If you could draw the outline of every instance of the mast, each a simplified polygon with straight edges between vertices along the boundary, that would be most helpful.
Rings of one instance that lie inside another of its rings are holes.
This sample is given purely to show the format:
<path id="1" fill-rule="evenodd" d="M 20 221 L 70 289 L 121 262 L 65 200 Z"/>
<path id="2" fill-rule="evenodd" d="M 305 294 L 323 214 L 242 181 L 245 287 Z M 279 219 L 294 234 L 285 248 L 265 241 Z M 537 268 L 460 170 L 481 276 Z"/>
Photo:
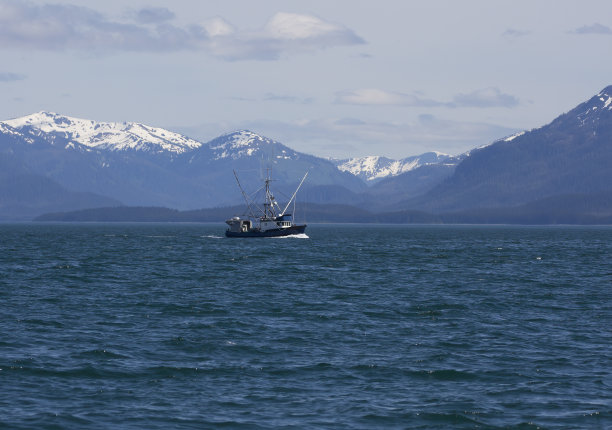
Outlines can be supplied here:
<path id="1" fill-rule="evenodd" d="M 273 179 L 270 179 L 270 168 L 267 168 L 267 176 L 265 180 L 265 194 L 264 209 L 264 213 L 266 217 L 275 218 L 280 211 L 282 210 L 278 202 L 272 193 L 270 189 L 270 183 Z"/>
<path id="2" fill-rule="evenodd" d="M 276 217 L 274 209 L 275 199 L 271 191 L 269 185 L 271 181 L 270 176 L 270 168 L 267 168 L 267 175 L 265 181 L 265 190 L 264 213 L 265 218 L 266 217 L 272 218 Z"/>

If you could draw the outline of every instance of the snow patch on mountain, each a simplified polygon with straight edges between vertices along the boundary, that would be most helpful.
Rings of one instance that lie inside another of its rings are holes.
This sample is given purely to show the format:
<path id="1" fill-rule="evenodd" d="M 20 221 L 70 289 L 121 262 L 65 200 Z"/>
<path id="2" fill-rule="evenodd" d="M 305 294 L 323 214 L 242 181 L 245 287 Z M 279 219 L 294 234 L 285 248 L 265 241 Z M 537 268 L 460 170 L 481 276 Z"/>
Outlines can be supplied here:
<path id="1" fill-rule="evenodd" d="M 516 138 L 521 136 L 525 134 L 526 133 L 525 131 L 521 131 L 521 132 L 516 133 L 507 137 L 503 139 L 503 141 L 508 142 L 510 142 Z"/>
<path id="2" fill-rule="evenodd" d="M 339 170 L 347 172 L 359 177 L 364 181 L 373 183 L 384 178 L 391 176 L 396 176 L 427 164 L 439 164 L 451 158 L 452 156 L 435 151 L 419 155 L 396 160 L 380 156 L 370 156 L 339 160 L 332 160 L 336 165 Z"/>
<path id="3" fill-rule="evenodd" d="M 202 146 L 202 143 L 179 134 L 161 128 L 153 127 L 138 123 L 126 122 L 121 123 L 113 122 L 100 122 L 60 115 L 55 113 L 42 111 L 37 113 L 14 119 L 0 122 L 20 131 L 53 140 L 60 138 L 67 141 L 66 148 L 73 148 L 75 142 L 89 148 L 103 149 L 115 151 L 136 150 L 151 152 L 169 152 L 178 154 Z"/>
<path id="4" fill-rule="evenodd" d="M 16 130 L 12 127 L 7 124 L 0 122 L 0 133 L 3 134 L 16 136 L 20 136 L 21 134 Z"/>
<path id="5" fill-rule="evenodd" d="M 240 130 L 235 132 L 229 133 L 221 136 L 208 143 L 214 154 L 214 159 L 216 160 L 228 158 L 233 159 L 237 159 L 254 155 L 266 151 L 266 153 L 274 152 L 273 157 L 279 159 L 296 159 L 298 153 L 271 139 L 262 136 L 248 130 Z"/>
<path id="6" fill-rule="evenodd" d="M 604 89 L 599 93 L 587 102 L 583 104 L 580 110 L 583 111 L 576 116 L 581 123 L 581 127 L 590 124 L 596 124 L 599 122 L 600 116 L 612 110 L 612 85 Z"/>
<path id="7" fill-rule="evenodd" d="M 603 101 L 603 107 L 601 108 L 607 108 L 608 110 L 612 110 L 612 96 L 610 95 L 610 91 L 611 87 L 608 87 L 605 89 L 596 96 L 602 103 Z"/>
<path id="8" fill-rule="evenodd" d="M 462 160 L 465 158 L 471 156 L 472 152 L 486 148 L 499 143 L 506 143 L 511 142 L 517 138 L 522 136 L 531 131 L 536 130 L 535 128 L 528 131 L 523 130 L 502 138 L 479 146 L 469 150 L 453 158 L 456 158 Z"/>

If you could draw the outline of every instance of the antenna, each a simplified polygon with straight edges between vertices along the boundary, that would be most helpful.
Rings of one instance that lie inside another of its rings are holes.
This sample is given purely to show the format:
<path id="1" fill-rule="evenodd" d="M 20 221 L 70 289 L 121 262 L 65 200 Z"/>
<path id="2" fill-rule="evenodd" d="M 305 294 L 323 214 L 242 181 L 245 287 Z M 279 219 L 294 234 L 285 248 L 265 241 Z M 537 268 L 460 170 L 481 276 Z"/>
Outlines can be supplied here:
<path id="1" fill-rule="evenodd" d="M 261 181 L 265 180 L 263 171 L 264 167 L 264 155 L 262 151 L 259 168 L 259 177 L 260 181 Z"/>

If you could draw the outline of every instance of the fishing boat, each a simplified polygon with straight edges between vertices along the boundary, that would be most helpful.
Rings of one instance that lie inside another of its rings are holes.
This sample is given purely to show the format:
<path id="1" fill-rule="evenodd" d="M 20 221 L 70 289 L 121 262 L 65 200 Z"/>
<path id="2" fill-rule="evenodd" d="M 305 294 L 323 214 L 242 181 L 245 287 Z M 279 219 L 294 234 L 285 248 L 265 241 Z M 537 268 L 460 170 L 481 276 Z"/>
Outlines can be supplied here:
<path id="1" fill-rule="evenodd" d="M 306 228 L 306 224 L 299 225 L 294 223 L 292 214 L 287 212 L 291 204 L 294 204 L 293 208 L 295 209 L 295 198 L 299 190 L 307 176 L 308 171 L 304 176 L 293 194 L 284 208 L 281 207 L 270 190 L 270 173 L 268 169 L 264 185 L 264 191 L 265 195 L 264 199 L 263 208 L 258 206 L 253 203 L 242 187 L 235 171 L 234 175 L 247 205 L 247 210 L 246 215 L 233 217 L 227 220 L 228 228 L 224 234 L 228 237 L 280 237 L 304 234 Z"/>

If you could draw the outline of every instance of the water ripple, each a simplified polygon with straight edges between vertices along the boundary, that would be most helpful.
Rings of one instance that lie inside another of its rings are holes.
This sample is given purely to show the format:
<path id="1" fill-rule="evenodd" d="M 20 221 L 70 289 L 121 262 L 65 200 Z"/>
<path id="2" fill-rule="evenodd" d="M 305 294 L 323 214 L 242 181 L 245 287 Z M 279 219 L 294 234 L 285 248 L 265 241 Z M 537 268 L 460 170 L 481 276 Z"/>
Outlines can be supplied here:
<path id="1" fill-rule="evenodd" d="M 0 308 L 2 335 L 0 339 L 0 428 L 347 428 L 612 428 L 612 276 L 608 259 L 612 253 L 612 229 L 603 227 L 332 226 L 309 226 L 308 240 L 226 240 L 222 225 L 102 224 L 70 225 L 0 224 Z"/>

